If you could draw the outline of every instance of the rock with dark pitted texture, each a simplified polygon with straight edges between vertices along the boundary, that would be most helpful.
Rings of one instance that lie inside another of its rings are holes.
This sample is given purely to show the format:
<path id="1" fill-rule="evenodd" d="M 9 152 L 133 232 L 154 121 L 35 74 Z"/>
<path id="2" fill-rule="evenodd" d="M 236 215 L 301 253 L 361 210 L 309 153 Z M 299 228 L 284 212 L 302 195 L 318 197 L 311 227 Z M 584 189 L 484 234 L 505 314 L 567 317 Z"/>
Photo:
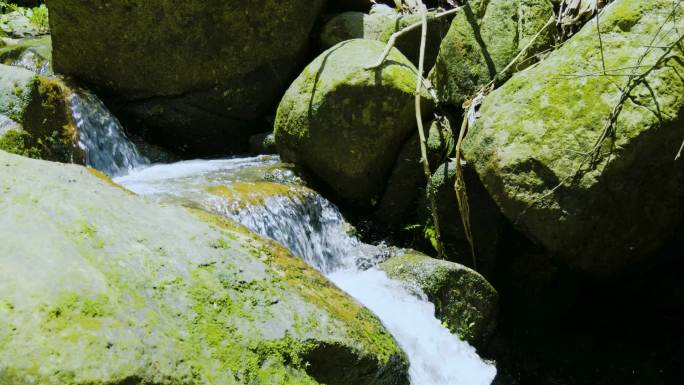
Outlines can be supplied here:
<path id="1" fill-rule="evenodd" d="M 280 97 L 306 58 L 310 32 L 324 4 L 324 0 L 274 0 L 256 1 L 230 0 L 221 2 L 156 0 L 114 0 L 96 3 L 84 0 L 51 0 L 49 4 L 55 68 L 56 72 L 74 76 L 102 94 L 114 98 L 112 103 L 125 119 L 147 128 L 146 135 L 152 140 L 188 154 L 225 154 L 232 151 L 247 151 L 249 136 L 269 129 L 265 116 L 272 114 Z"/>

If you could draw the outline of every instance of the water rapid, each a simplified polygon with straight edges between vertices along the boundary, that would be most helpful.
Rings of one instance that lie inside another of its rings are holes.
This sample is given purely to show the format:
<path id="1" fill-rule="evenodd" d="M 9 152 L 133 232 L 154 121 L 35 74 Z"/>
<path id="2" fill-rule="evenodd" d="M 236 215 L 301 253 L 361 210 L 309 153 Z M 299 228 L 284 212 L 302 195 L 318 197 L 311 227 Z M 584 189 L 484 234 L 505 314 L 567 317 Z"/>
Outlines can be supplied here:
<path id="1" fill-rule="evenodd" d="M 382 272 L 374 268 L 376 264 L 402 251 L 383 245 L 369 245 L 362 242 L 351 233 L 351 228 L 336 207 L 314 191 L 303 188 L 293 172 L 280 164 L 277 156 L 251 158 L 182 162 L 166 165 L 156 165 L 135 171 L 114 180 L 134 192 L 160 202 L 189 205 L 232 218 L 254 231 L 278 241 L 326 275 L 333 282 L 374 312 L 392 334 L 407 354 L 410 364 L 410 376 L 412 385 L 486 385 L 492 382 L 496 374 L 496 368 L 479 357 L 473 348 L 449 332 L 434 316 L 434 306 L 424 297 L 390 279 Z M 255 189 L 245 193 L 244 184 Z"/>
<path id="2" fill-rule="evenodd" d="M 110 112 L 99 98 L 90 92 L 83 89 L 75 88 L 72 93 L 69 101 L 72 114 L 79 132 L 79 147 L 85 152 L 85 164 L 113 176 L 124 174 L 136 168 L 149 164 L 148 160 L 140 154 L 134 144 L 127 138 L 121 125 L 115 116 Z"/>

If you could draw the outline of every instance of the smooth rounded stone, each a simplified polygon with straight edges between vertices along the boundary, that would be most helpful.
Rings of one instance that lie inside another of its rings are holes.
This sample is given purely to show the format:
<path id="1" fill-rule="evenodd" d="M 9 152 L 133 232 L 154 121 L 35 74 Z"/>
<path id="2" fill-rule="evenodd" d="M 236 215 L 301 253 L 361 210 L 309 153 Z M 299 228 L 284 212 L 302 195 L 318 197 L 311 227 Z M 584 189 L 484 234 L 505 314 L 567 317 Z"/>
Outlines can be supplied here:
<path id="1" fill-rule="evenodd" d="M 373 216 L 383 223 L 397 227 L 401 226 L 405 227 L 413 225 L 418 213 L 417 209 L 421 192 L 427 183 L 421 159 L 419 137 L 416 132 L 402 147 L 390 176 L 387 182 L 385 190 Z M 455 143 L 448 120 L 442 119 L 431 122 L 427 133 L 426 144 L 431 173 L 453 153 Z"/>
<path id="2" fill-rule="evenodd" d="M 112 104 L 121 116 L 145 128 L 149 139 L 187 155 L 224 155 L 229 152 L 248 150 L 248 137 L 270 128 L 264 116 L 271 115 L 279 99 L 306 58 L 310 32 L 324 4 L 324 0 L 275 0 L 255 1 L 231 0 L 218 2 L 157 0 L 143 1 L 115 0 L 96 5 L 68 0 L 51 0 L 50 8 L 54 53 L 54 67 L 57 72 L 75 76 L 92 88 L 115 99 Z"/>
<path id="3" fill-rule="evenodd" d="M 553 26 L 544 30 L 509 73 L 501 73 L 516 56 L 531 42 L 533 37 L 554 17 L 553 7 L 549 0 L 473 0 L 454 18 L 447 34 L 442 41 L 435 65 L 429 77 L 436 89 L 440 100 L 460 107 L 464 101 L 474 96 L 480 88 L 496 78 L 499 83 L 503 82 L 514 72 L 526 67 L 534 61 L 533 57 L 554 43 L 554 30 Z"/>
<path id="4" fill-rule="evenodd" d="M 382 4 L 375 4 L 369 14 L 358 12 L 347 12 L 337 15 L 326 23 L 321 34 L 321 43 L 324 48 L 329 48 L 343 41 L 360 38 L 380 41 L 386 44 L 393 34 L 413 24 L 420 22 L 420 16 L 412 15 L 403 15 L 386 5 Z M 429 69 L 434 65 L 442 38 L 446 35 L 449 28 L 451 17 L 429 20 L 425 58 L 425 69 Z M 417 28 L 399 37 L 395 45 L 414 65 L 418 66 L 420 47 L 421 29 Z"/>
<path id="5" fill-rule="evenodd" d="M 4 46 L 0 46 L 0 63 L 3 64 L 21 67 L 32 71 L 42 75 L 47 75 L 52 73 L 51 64 L 52 57 L 51 46 L 51 36 L 44 36 L 37 38 L 31 38 L 15 40 L 9 40 Z"/>
<path id="6" fill-rule="evenodd" d="M 136 383 L 211 384 L 267 383 L 272 384 L 407 384 L 408 360 L 377 318 L 318 273 L 276 243 L 262 238 L 227 219 L 173 205 L 160 206 L 128 192 L 98 172 L 86 168 L 29 159 L 0 152 L 2 171 L 0 179 L 0 226 L 3 230 L 0 258 L 0 384 L 38 383 L 47 385 L 126 384 Z"/>
<path id="7" fill-rule="evenodd" d="M 384 45 L 377 41 L 358 39 L 341 43 L 323 53 L 308 66 L 287 91 L 278 108 L 274 131 L 277 147 L 284 161 L 294 163 L 310 172 L 345 203 L 353 206 L 366 207 L 375 205 L 379 199 L 402 145 L 415 131 L 415 67 L 396 49 L 391 50 L 388 60 L 382 67 L 370 69 L 384 49 Z M 431 110 L 431 104 L 426 93 L 423 97 L 424 107 L 422 111 L 426 116 Z"/>
<path id="8" fill-rule="evenodd" d="M 422 201 L 421 214 L 422 222 L 426 224 L 423 232 L 428 241 L 434 246 L 436 241 L 429 200 L 427 196 L 428 192 L 435 194 L 442 241 L 447 259 L 473 267 L 473 259 L 471 246 L 466 236 L 455 190 L 456 172 L 456 162 L 452 160 L 441 165 L 432 175 L 428 189 Z M 497 251 L 499 244 L 499 230 L 503 219 L 498 208 L 480 181 L 477 174 L 471 166 L 464 164 L 462 168 L 467 191 L 470 214 L 470 224 L 475 246 L 475 261 L 477 270 L 485 274 L 491 273 L 495 267 Z"/>
<path id="9" fill-rule="evenodd" d="M 68 163 L 83 163 L 85 155 L 78 144 L 78 128 L 72 116 L 69 101 L 72 91 L 64 82 L 56 78 L 45 77 L 23 68 L 0 64 L 0 114 L 17 123 L 17 127 L 1 135 L 4 139 L 0 139 L 0 149 L 27 156 Z"/>
<path id="10" fill-rule="evenodd" d="M 682 47 L 673 49 L 668 58 L 656 66 L 664 48 L 647 48 L 657 32 L 683 27 L 681 17 L 671 18 L 672 2 L 665 0 L 618 0 L 605 8 L 600 19 L 603 38 L 603 56 L 597 45 L 597 23 L 590 23 L 537 66 L 517 74 L 502 87 L 488 96 L 481 108 L 481 117 L 470 131 L 464 143 L 464 155 L 478 173 L 484 185 L 508 219 L 533 241 L 545 247 L 549 253 L 570 266 L 597 273 L 616 271 L 645 258 L 659 246 L 681 219 L 684 212 L 684 167 L 675 158 L 684 137 L 681 130 L 684 104 L 683 59 Z M 621 103 L 622 90 L 630 80 L 624 76 L 575 76 L 600 72 L 604 63 L 609 72 L 646 74 L 629 88 L 629 96 Z M 594 162 L 589 158 L 605 129 L 613 127 L 614 131 L 601 145 Z M 663 35 L 658 46 L 673 45 L 674 35 Z M 615 119 L 610 119 L 613 111 L 619 111 Z M 647 67 L 632 68 L 640 63 Z"/>
<path id="11" fill-rule="evenodd" d="M 383 271 L 391 278 L 402 282 L 415 291 L 424 294 L 435 306 L 435 315 L 440 320 L 454 333 L 464 340 L 477 346 L 482 346 L 496 329 L 498 312 L 498 293 L 494 288 L 485 278 L 475 271 L 464 266 L 451 262 L 435 259 L 414 251 L 409 251 L 404 255 L 391 258 L 377 267 Z"/>

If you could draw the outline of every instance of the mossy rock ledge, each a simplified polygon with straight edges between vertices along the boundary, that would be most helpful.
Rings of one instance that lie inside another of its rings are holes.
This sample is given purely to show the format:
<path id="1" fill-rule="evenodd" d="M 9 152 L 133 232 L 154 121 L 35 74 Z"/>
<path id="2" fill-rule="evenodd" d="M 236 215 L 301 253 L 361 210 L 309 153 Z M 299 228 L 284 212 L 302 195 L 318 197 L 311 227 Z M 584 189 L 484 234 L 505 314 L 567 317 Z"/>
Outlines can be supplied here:
<path id="1" fill-rule="evenodd" d="M 278 244 L 263 239 L 226 219 L 172 205 L 159 206 L 114 186 L 108 178 L 82 167 L 35 160 L 0 151 L 0 226 L 3 230 L 0 254 L 0 384 L 84 385 L 103 384 L 352 384 L 408 384 L 406 357 L 376 317 Z"/>
<path id="2" fill-rule="evenodd" d="M 0 64 L 0 115 L 4 121 L 15 124 L 5 124 L 5 129 L 0 129 L 0 149 L 20 155 L 68 163 L 84 163 L 85 154 L 78 144 L 78 129 L 72 115 L 69 101 L 73 91 L 61 80 L 40 75 L 23 68 Z"/>
<path id="3" fill-rule="evenodd" d="M 589 23 L 576 35 L 537 66 L 519 73 L 487 98 L 481 108 L 481 116 L 464 141 L 464 156 L 474 167 L 483 183 L 504 214 L 527 236 L 544 247 L 551 255 L 573 267 L 596 273 L 616 271 L 641 260 L 655 250 L 681 220 L 684 212 L 684 168 L 681 160 L 674 160 L 684 137 L 684 82 L 682 78 L 684 58 L 680 43 L 664 58 L 665 49 L 649 47 L 657 32 L 684 28 L 683 9 L 671 18 L 673 2 L 666 0 L 618 0 L 605 8 L 600 18 L 606 70 L 612 73 L 624 67 L 644 76 L 631 87 L 616 119 L 611 117 L 629 80 L 627 76 L 583 76 L 603 71 L 596 23 Z M 607 127 L 611 127 L 615 135 L 609 134 L 591 163 L 588 156 Z M 675 34 L 668 34 L 659 39 L 658 47 L 674 44 Z M 642 68 L 631 70 L 643 57 Z"/>
<path id="4" fill-rule="evenodd" d="M 221 155 L 231 151 L 247 151 L 249 136 L 271 128 L 265 117 L 272 113 L 282 93 L 305 62 L 310 32 L 324 5 L 325 0 L 267 0 L 257 1 L 229 0 L 221 2 L 157 0 L 115 0 L 95 6 L 89 1 L 50 0 L 49 4 L 54 53 L 55 72 L 74 76 L 100 94 L 116 99 L 112 104 L 121 117 L 145 127 L 149 139 L 190 155 Z"/>
<path id="5" fill-rule="evenodd" d="M 434 259 L 415 251 L 409 251 L 404 255 L 391 258 L 378 266 L 391 278 L 398 280 L 406 284 L 409 288 L 420 290 L 435 306 L 436 317 L 444 323 L 450 330 L 464 340 L 477 346 L 482 346 L 496 329 L 497 323 L 499 296 L 494 288 L 485 278 L 475 271 L 464 266 L 451 262 Z"/>
<path id="6" fill-rule="evenodd" d="M 283 159 L 304 168 L 321 181 L 345 204 L 360 207 L 369 207 L 377 203 L 403 144 L 415 131 L 415 67 L 397 49 L 392 49 L 386 61 L 381 67 L 369 69 L 378 60 L 384 49 L 384 44 L 377 41 L 357 39 L 340 43 L 324 52 L 311 63 L 287 90 L 278 108 L 274 131 L 277 148 Z M 432 106 L 427 95 L 423 95 L 424 113 L 429 114 Z"/>

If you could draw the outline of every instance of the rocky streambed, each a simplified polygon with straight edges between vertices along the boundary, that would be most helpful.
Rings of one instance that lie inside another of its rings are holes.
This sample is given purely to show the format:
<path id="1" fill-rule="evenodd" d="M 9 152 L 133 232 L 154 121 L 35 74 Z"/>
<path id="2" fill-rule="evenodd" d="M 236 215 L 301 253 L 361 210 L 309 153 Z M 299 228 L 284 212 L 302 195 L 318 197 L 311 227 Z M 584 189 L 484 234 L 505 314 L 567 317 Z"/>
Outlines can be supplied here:
<path id="1" fill-rule="evenodd" d="M 129 2 L 115 0 L 100 4 L 48 0 L 47 5 L 0 2 L 0 384 L 491 384 L 678 384 L 684 357 L 679 351 L 683 287 L 676 273 L 681 267 L 683 198 L 681 154 L 684 138 L 682 127 L 684 3 L 680 0 L 488 0 L 416 2 L 322 1 Z M 419 84 L 422 11 L 426 12 L 424 71 Z"/>

